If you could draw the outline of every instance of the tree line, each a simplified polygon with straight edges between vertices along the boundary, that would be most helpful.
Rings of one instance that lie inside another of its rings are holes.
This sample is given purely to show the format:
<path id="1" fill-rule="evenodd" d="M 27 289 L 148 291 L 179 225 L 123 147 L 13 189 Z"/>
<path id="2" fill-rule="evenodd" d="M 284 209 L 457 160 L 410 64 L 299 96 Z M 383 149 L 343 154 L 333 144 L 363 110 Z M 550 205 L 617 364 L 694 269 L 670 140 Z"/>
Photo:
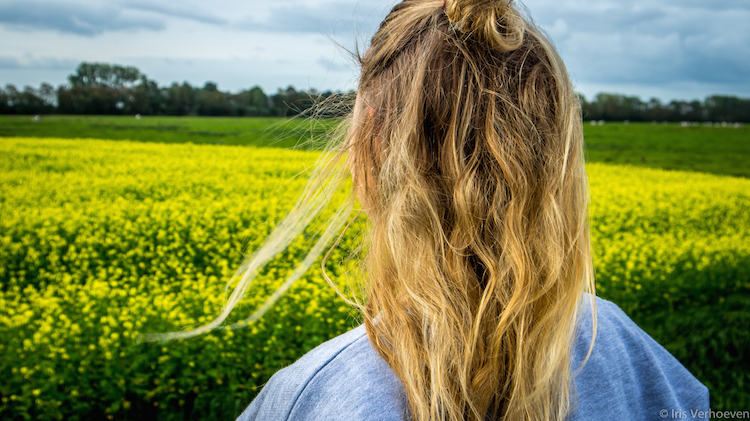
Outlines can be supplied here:
<path id="1" fill-rule="evenodd" d="M 10 84 L 0 89 L 0 114 L 45 114 L 154 115 L 245 116 L 288 116 L 301 114 L 322 101 L 333 104 L 341 103 L 351 92 L 337 92 L 297 91 L 292 85 L 269 96 L 258 86 L 237 93 L 221 92 L 215 82 L 206 82 L 203 87 L 192 86 L 186 82 L 160 87 L 135 67 L 85 62 L 80 64 L 74 74 L 69 75 L 67 84 L 55 88 L 47 83 L 42 83 L 38 90 L 27 85 L 22 91 Z M 327 107 L 325 113 L 337 113 L 334 107 Z"/>
<path id="2" fill-rule="evenodd" d="M 584 120 L 631 121 L 660 121 L 679 122 L 683 121 L 698 122 L 750 122 L 750 99 L 741 98 L 734 96 L 711 95 L 702 101 L 696 99 L 691 101 L 675 100 L 663 104 L 657 97 L 644 102 L 639 97 L 605 93 L 599 93 L 589 102 L 583 95 L 579 95 L 583 111 Z"/>
<path id="3" fill-rule="evenodd" d="M 304 113 L 323 101 L 334 106 L 316 108 L 324 111 L 322 116 L 336 116 L 346 111 L 347 107 L 339 108 L 335 106 L 354 96 L 354 92 L 337 92 L 297 91 L 292 85 L 269 96 L 258 86 L 237 93 L 221 92 L 216 83 L 206 82 L 203 87 L 192 86 L 186 82 L 160 87 L 135 67 L 83 62 L 68 78 L 68 83 L 56 88 L 45 82 L 37 89 L 27 86 L 22 91 L 10 84 L 0 89 L 0 114 L 55 114 L 163 115 L 240 116 L 289 116 Z M 641 121 L 750 122 L 750 100 L 733 96 L 712 95 L 703 100 L 662 102 L 655 97 L 645 102 L 638 97 L 607 93 L 600 93 L 590 101 L 580 94 L 584 120 Z"/>

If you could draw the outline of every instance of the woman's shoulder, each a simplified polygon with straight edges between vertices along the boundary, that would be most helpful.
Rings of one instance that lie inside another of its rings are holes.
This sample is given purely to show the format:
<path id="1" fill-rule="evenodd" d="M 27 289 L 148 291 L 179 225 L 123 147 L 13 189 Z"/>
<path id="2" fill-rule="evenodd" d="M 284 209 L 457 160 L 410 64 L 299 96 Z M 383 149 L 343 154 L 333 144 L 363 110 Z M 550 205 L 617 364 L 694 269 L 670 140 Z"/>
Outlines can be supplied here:
<path id="1" fill-rule="evenodd" d="M 679 361 L 638 326 L 615 304 L 596 296 L 597 326 L 594 348 L 584 366 L 580 368 L 589 351 L 593 329 L 589 303 L 591 295 L 582 301 L 583 309 L 571 361 L 576 383 L 576 398 L 570 420 L 583 420 L 599 418 L 605 409 L 614 419 L 629 420 L 679 418 L 697 418 L 692 414 L 709 409 L 709 391 Z"/>
<path id="2" fill-rule="evenodd" d="M 277 372 L 269 381 L 256 398 L 237 421 L 262 420 L 407 420 L 409 415 L 405 412 L 408 405 L 399 380 L 387 364 L 370 344 L 363 325 L 316 347 L 293 364 Z"/>
<path id="3" fill-rule="evenodd" d="M 597 333 L 594 347 L 585 365 L 579 370 L 588 353 L 593 331 L 591 312 L 588 305 L 591 295 L 582 300 L 583 309 L 571 358 L 572 369 L 575 376 L 576 392 L 569 420 L 611 419 L 630 420 L 674 418 L 691 418 L 691 410 L 709 410 L 708 390 L 683 367 L 673 356 L 641 329 L 615 304 L 597 297 L 595 301 L 597 313 Z M 360 326 L 315 348 L 295 363 L 275 374 L 238 420 L 409 420 L 408 403 L 400 380 L 371 345 L 364 328 Z M 664 409 L 669 417 L 662 417 Z"/>

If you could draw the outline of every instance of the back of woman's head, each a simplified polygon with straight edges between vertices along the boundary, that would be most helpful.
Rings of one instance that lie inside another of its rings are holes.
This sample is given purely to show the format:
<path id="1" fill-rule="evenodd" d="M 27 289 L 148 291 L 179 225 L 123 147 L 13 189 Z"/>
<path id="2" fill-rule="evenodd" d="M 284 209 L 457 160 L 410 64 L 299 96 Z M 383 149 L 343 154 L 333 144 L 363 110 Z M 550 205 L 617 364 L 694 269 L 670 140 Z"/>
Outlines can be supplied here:
<path id="1" fill-rule="evenodd" d="M 365 320 L 371 341 L 404 383 L 414 419 L 561 419 L 569 408 L 571 376 L 570 348 L 581 298 L 586 288 L 593 290 L 587 220 L 587 185 L 583 163 L 580 109 L 563 63 L 548 40 L 508 0 L 404 0 L 386 17 L 361 60 L 362 70 L 356 106 L 346 145 L 354 179 L 372 226 L 368 258 L 368 300 Z"/>

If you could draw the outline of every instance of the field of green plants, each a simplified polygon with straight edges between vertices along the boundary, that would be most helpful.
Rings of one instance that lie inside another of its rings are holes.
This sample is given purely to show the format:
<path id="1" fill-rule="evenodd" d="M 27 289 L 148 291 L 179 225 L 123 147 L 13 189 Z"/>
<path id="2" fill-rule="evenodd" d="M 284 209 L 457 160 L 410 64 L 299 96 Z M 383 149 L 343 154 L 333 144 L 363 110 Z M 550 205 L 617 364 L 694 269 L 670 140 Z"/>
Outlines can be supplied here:
<path id="1" fill-rule="evenodd" d="M 309 120 L 301 119 L 210 117 L 144 117 L 137 120 L 132 116 L 77 116 L 57 115 L 43 116 L 39 122 L 26 115 L 0 115 L 0 137 L 27 137 L 86 138 L 167 143 L 181 143 L 267 146 L 302 149 L 314 148 L 316 144 L 308 141 L 311 136 L 319 136 L 332 126 L 331 121 L 318 120 L 312 125 Z M 697 171 L 750 178 L 750 166 L 746 164 L 750 151 L 750 124 L 740 128 L 728 127 L 682 127 L 677 124 L 636 124 L 610 123 L 593 126 L 587 123 L 584 127 L 586 143 L 587 161 L 631 165 L 664 169 Z"/>
<path id="2" fill-rule="evenodd" d="M 198 326 L 219 314 L 225 299 L 224 286 L 242 261 L 243 253 L 255 249 L 292 206 L 306 181 L 317 152 L 255 147 L 29 137 L 0 137 L 0 378 L 0 419 L 18 420 L 97 419 L 233 419 L 242 411 L 272 374 L 323 341 L 358 325 L 357 314 L 337 297 L 315 266 L 262 319 L 241 330 L 221 330 L 195 338 L 163 343 L 137 343 L 138 333 L 176 331 Z M 749 382 L 750 338 L 750 179 L 600 163 L 588 164 L 592 198 L 592 236 L 599 296 L 615 301 L 643 328 L 685 364 L 711 390 L 712 409 L 742 409 L 750 406 Z M 323 220 L 316 222 L 261 273 L 251 291 L 234 312 L 229 322 L 245 319 L 296 266 L 319 235 Z M 340 281 L 357 274 L 356 257 L 351 256 L 365 225 L 360 217 L 327 263 L 327 274 Z"/>
<path id="3" fill-rule="evenodd" d="M 27 115 L 0 115 L 0 137 L 21 137 L 86 138 L 116 140 L 129 140 L 145 142 L 176 143 L 267 146 L 285 148 L 309 149 L 312 145 L 309 140 L 322 134 L 334 124 L 336 120 L 317 120 L 312 125 L 310 120 L 302 119 L 214 117 L 145 117 L 136 120 L 133 116 L 107 116 L 45 115 L 38 121 Z"/>

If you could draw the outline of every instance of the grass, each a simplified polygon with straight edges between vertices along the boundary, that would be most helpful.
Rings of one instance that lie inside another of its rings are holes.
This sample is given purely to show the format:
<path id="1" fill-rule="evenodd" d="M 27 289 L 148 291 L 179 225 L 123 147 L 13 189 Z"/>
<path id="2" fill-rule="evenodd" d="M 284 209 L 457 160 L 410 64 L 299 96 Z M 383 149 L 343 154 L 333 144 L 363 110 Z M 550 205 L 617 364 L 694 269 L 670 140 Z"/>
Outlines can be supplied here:
<path id="1" fill-rule="evenodd" d="M 311 125 L 311 120 L 282 118 L 195 117 L 161 117 L 144 116 L 137 120 L 132 116 L 75 116 L 57 115 L 43 116 L 40 121 L 34 121 L 31 116 L 4 115 L 0 117 L 0 137 L 88 138 L 166 143 L 181 143 L 267 146 L 272 147 L 310 149 L 315 145 L 302 144 L 310 138 L 318 138 L 334 125 L 335 121 L 317 121 Z"/>
<path id="2" fill-rule="evenodd" d="M 311 121 L 302 119 L 274 118 L 200 117 L 155 117 L 145 116 L 138 120 L 131 116 L 66 116 L 50 115 L 36 122 L 29 116 L 0 116 L 0 136 L 27 137 L 85 138 L 141 141 L 146 142 L 268 146 L 286 148 L 312 149 L 321 143 L 305 143 L 309 138 L 319 139 L 335 124 L 336 120 Z M 608 123 L 602 126 L 584 125 L 587 162 L 599 162 L 675 170 L 693 171 L 750 178 L 750 127 L 682 127 L 678 124 Z"/>
<path id="3" fill-rule="evenodd" d="M 599 162 L 665 169 L 701 172 L 750 178 L 750 165 L 746 165 L 750 157 L 750 127 L 682 127 L 678 124 L 636 124 L 608 123 L 602 126 L 584 125 L 587 162 Z"/>

